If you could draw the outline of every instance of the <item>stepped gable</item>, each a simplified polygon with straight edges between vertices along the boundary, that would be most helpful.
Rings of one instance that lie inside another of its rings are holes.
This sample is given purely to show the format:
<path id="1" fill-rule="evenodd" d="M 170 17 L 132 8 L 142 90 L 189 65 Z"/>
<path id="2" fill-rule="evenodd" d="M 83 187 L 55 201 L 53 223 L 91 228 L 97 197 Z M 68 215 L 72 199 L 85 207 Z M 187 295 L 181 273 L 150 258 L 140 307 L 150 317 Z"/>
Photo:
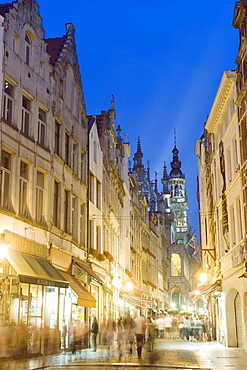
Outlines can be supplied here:
<path id="1" fill-rule="evenodd" d="M 50 64 L 55 68 L 59 66 L 62 68 L 69 66 L 73 71 L 78 84 L 81 86 L 81 79 L 79 66 L 78 59 L 76 51 L 75 36 L 74 38 L 75 29 L 73 23 L 65 23 L 66 30 L 66 34 L 64 36 L 56 38 L 49 38 L 44 40 L 47 44 L 47 50 L 51 57 Z"/>
<path id="2" fill-rule="evenodd" d="M 50 63 L 53 67 L 54 66 L 62 50 L 64 43 L 66 39 L 66 36 L 62 36 L 64 37 L 55 38 L 51 38 L 45 39 L 45 41 L 47 44 L 47 52 L 49 53 L 50 57 Z"/>
<path id="3" fill-rule="evenodd" d="M 6 13 L 9 13 L 9 9 L 13 7 L 13 4 L 11 3 L 7 3 L 5 4 L 1 4 L 0 7 L 0 15 L 4 16 Z"/>

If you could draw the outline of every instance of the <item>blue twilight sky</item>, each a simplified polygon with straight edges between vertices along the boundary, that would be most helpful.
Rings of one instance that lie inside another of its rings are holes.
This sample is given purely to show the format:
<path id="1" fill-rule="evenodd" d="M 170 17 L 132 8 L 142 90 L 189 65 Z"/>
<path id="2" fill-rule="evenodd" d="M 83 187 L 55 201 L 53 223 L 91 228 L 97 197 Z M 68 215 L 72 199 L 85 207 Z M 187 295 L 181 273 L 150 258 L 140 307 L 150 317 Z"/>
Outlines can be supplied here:
<path id="1" fill-rule="evenodd" d="M 159 182 L 162 177 L 164 160 L 169 170 L 174 144 L 174 127 L 183 172 L 186 178 L 186 186 L 189 199 L 189 217 L 192 230 L 196 229 L 199 237 L 196 192 L 196 181 L 197 171 L 194 151 L 195 141 L 203 134 L 203 126 L 209 112 L 224 70 L 236 69 L 235 60 L 238 48 L 238 31 L 231 26 L 235 0 L 179 0 L 175 1 L 161 0 L 75 0 L 68 1 L 60 0 L 37 0 L 40 6 L 40 14 L 43 19 L 43 27 L 45 31 L 45 38 L 61 36 L 65 34 L 65 23 L 73 23 L 76 29 L 75 36 L 86 104 L 87 114 L 98 114 L 110 106 L 111 94 L 115 94 L 117 119 L 116 124 L 121 126 L 123 135 L 128 132 L 132 150 L 131 161 L 136 150 L 138 136 L 140 136 L 142 151 L 144 155 L 144 166 L 150 159 L 151 175 L 153 179 L 157 170 Z"/>

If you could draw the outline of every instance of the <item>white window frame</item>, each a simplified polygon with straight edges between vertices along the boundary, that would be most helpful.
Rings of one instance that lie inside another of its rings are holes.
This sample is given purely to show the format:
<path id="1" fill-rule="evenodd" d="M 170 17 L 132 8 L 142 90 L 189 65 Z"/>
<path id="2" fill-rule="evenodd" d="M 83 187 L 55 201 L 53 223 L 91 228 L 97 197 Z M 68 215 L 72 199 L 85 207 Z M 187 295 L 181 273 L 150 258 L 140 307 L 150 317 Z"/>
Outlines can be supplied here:
<path id="1" fill-rule="evenodd" d="M 14 104 L 14 86 L 7 81 L 5 80 L 4 98 L 3 107 L 3 119 L 7 122 L 11 124 L 13 124 L 13 120 Z M 13 95 L 7 93 L 6 90 L 8 84 L 10 87 L 10 92 L 13 91 Z"/>
<path id="2" fill-rule="evenodd" d="M 1 164 L 2 162 L 1 171 L 1 192 L 0 196 L 1 196 L 0 202 L 2 208 L 8 209 L 10 208 L 11 190 L 11 175 L 12 177 L 11 168 L 11 154 L 3 150 L 2 149 L 1 158 Z M 9 159 L 9 168 L 8 168 L 4 166 L 3 155 L 7 155 Z"/>
<path id="3" fill-rule="evenodd" d="M 25 34 L 25 63 L 29 66 L 30 66 L 31 56 L 31 41 L 30 37 L 26 32 Z"/>
<path id="4" fill-rule="evenodd" d="M 38 170 L 37 172 L 37 176 L 36 193 L 36 221 L 42 223 L 42 221 L 44 213 L 44 185 L 45 177 L 44 173 Z M 39 174 L 42 175 L 43 175 L 43 185 L 39 180 Z"/>
<path id="5" fill-rule="evenodd" d="M 27 216 L 28 206 L 28 197 L 29 173 L 29 166 L 26 162 L 22 161 L 20 163 L 20 184 L 19 203 L 19 213 L 23 216 Z M 26 166 L 26 177 L 22 176 L 21 172 L 21 168 L 22 164 Z"/>
<path id="6" fill-rule="evenodd" d="M 46 142 L 46 131 L 47 127 L 46 120 L 46 113 L 43 109 L 39 107 L 38 116 L 38 143 L 43 146 L 45 146 Z"/>
<path id="7" fill-rule="evenodd" d="M 25 135 L 30 136 L 30 130 L 31 112 L 31 101 L 24 95 L 22 95 L 22 121 L 21 130 Z M 25 107 L 24 104 L 25 100 L 27 103 L 28 101 L 29 107 Z"/>

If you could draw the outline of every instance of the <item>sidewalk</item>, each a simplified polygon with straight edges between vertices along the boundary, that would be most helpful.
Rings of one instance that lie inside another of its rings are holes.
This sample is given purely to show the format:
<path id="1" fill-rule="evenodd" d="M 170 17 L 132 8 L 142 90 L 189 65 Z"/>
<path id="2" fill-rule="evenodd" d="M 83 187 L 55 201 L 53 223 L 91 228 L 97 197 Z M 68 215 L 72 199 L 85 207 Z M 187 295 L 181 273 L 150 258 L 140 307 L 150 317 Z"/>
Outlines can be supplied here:
<path id="1" fill-rule="evenodd" d="M 247 350 L 232 348 L 227 348 L 216 342 L 189 342 L 178 340 L 169 340 L 157 339 L 155 343 L 155 348 L 153 352 L 148 352 L 144 346 L 141 362 L 137 359 L 136 348 L 131 356 L 124 348 L 122 358 L 118 360 L 118 353 L 116 348 L 113 349 L 109 358 L 107 354 L 107 350 L 105 346 L 99 346 L 96 352 L 92 352 L 89 348 L 79 351 L 75 354 L 68 353 L 36 358 L 19 360 L 0 360 L 0 370 L 24 370 L 49 369 L 49 370 L 66 368 L 73 369 L 111 369 L 114 365 L 118 368 L 122 369 L 141 368 L 141 366 L 154 369 L 154 365 L 158 366 L 160 370 L 170 369 L 184 369 L 189 370 L 193 369 L 232 370 L 247 370 Z M 119 367 L 121 363 L 124 367 Z"/>

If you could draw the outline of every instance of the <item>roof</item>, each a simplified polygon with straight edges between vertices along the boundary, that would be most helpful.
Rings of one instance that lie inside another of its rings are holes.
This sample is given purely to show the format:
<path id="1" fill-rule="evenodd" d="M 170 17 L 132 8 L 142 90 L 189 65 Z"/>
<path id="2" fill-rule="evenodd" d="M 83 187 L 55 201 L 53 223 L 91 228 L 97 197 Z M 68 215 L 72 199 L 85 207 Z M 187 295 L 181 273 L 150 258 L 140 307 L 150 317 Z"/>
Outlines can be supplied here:
<path id="1" fill-rule="evenodd" d="M 64 37 L 55 38 L 51 38 L 45 39 L 45 41 L 47 44 L 47 51 L 50 55 L 51 56 L 50 61 L 51 65 L 55 65 L 55 63 L 60 53 L 65 40 L 66 40 L 66 36 L 62 36 Z"/>
<path id="2" fill-rule="evenodd" d="M 0 7 L 0 15 L 4 16 L 5 14 L 9 12 L 9 8 L 14 6 L 11 4 L 13 3 L 7 3 L 5 4 L 1 4 Z"/>

